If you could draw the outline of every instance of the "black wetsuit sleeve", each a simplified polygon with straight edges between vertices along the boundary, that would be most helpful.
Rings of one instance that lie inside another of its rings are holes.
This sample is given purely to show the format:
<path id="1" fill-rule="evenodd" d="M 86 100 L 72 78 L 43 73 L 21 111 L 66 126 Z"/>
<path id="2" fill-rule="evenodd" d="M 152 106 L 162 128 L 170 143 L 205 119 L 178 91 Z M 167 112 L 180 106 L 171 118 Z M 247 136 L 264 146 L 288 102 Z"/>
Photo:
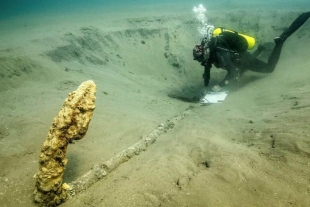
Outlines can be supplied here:
<path id="1" fill-rule="evenodd" d="M 210 75 L 211 68 L 212 66 L 211 60 L 210 58 L 206 64 L 205 63 L 204 70 L 203 78 L 204 80 L 204 86 L 207 87 L 209 85 Z"/>

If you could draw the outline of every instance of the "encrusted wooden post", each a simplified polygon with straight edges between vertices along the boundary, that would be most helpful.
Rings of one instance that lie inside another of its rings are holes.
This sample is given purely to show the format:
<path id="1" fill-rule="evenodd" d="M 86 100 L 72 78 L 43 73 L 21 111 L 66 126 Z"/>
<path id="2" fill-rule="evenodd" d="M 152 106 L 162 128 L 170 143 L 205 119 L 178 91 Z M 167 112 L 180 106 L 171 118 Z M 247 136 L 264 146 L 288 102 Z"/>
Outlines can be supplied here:
<path id="1" fill-rule="evenodd" d="M 46 140 L 43 145 L 39 159 L 39 172 L 35 173 L 36 183 L 34 193 L 34 201 L 42 206 L 52 207 L 61 204 L 67 197 L 67 191 L 69 187 L 66 183 L 62 183 L 65 166 L 68 161 L 65 157 L 68 144 L 73 142 L 75 140 L 79 140 L 83 138 L 87 131 L 89 123 L 92 117 L 95 106 L 96 84 L 92 81 L 85 81 L 80 85 L 76 91 L 71 92 L 65 101 L 62 108 L 59 113 L 54 119 Z"/>

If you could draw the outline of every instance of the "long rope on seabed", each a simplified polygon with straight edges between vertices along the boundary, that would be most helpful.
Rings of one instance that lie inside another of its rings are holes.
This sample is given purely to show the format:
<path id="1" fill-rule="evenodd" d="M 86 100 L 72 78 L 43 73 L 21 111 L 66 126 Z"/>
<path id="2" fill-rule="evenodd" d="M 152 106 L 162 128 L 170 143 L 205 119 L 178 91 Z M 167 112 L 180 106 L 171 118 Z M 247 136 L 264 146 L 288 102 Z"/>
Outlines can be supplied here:
<path id="1" fill-rule="evenodd" d="M 119 153 L 115 156 L 104 162 L 99 163 L 93 166 L 90 171 L 89 171 L 79 178 L 71 183 L 69 183 L 70 188 L 67 190 L 69 195 L 73 196 L 80 192 L 84 191 L 92 185 L 108 175 L 112 171 L 118 167 L 121 164 L 127 161 L 136 155 L 140 155 L 140 152 L 145 151 L 148 146 L 154 143 L 159 136 L 173 129 L 176 123 L 180 121 L 187 116 L 188 116 L 193 109 L 202 105 L 198 104 L 194 105 L 195 106 L 190 106 L 181 114 L 172 118 L 167 120 L 165 124 L 161 124 L 150 133 L 146 136 L 142 136 L 141 140 L 124 150 Z"/>

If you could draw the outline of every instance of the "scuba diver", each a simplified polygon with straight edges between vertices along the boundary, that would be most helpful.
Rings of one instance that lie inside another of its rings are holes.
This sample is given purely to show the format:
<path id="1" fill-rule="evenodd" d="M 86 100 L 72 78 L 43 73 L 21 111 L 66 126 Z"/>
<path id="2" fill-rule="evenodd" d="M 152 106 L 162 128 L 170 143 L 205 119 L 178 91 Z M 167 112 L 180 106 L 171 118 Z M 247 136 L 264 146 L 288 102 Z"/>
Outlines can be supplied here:
<path id="1" fill-rule="evenodd" d="M 240 74 L 246 70 L 249 70 L 262 73 L 271 73 L 273 72 L 280 57 L 282 47 L 286 39 L 305 23 L 310 16 L 310 11 L 302 14 L 296 19 L 293 22 L 280 36 L 274 39 L 275 45 L 270 55 L 267 63 L 264 62 L 256 58 L 264 49 L 263 45 L 258 46 L 257 50 L 251 54 L 247 50 L 253 48 L 255 43 L 254 38 L 229 30 L 222 28 L 215 28 L 211 25 L 207 25 L 205 37 L 202 40 L 200 45 L 196 45 L 193 50 L 194 61 L 195 60 L 199 61 L 204 68 L 204 72 L 203 76 L 205 89 L 204 94 L 207 94 L 210 77 L 210 70 L 213 64 L 215 67 L 227 70 L 227 74 L 223 80 L 218 84 L 212 87 L 212 91 L 216 92 L 220 91 L 222 87 L 227 86 L 232 80 L 238 80 Z"/>

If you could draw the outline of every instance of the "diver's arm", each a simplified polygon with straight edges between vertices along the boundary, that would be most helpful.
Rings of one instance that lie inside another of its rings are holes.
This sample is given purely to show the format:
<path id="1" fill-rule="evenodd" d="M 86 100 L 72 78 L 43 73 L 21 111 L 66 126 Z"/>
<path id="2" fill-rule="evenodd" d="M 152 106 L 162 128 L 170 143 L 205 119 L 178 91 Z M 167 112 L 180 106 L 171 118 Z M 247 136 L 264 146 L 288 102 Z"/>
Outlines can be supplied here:
<path id="1" fill-rule="evenodd" d="M 210 73 L 212 65 L 210 61 L 209 61 L 205 64 L 204 69 L 204 75 L 203 73 L 204 85 L 206 87 L 208 87 L 210 78 Z"/>
<path id="2" fill-rule="evenodd" d="M 227 75 L 225 77 L 219 84 L 220 87 L 223 87 L 229 84 L 231 80 L 235 79 L 238 80 L 239 76 L 239 72 L 237 68 L 232 64 L 227 68 Z"/>
<path id="3" fill-rule="evenodd" d="M 229 84 L 230 80 L 234 78 L 232 71 L 228 70 L 227 74 L 223 80 L 218 84 L 213 86 L 212 89 L 215 92 L 217 92 L 221 90 L 222 88 L 223 87 Z"/>

